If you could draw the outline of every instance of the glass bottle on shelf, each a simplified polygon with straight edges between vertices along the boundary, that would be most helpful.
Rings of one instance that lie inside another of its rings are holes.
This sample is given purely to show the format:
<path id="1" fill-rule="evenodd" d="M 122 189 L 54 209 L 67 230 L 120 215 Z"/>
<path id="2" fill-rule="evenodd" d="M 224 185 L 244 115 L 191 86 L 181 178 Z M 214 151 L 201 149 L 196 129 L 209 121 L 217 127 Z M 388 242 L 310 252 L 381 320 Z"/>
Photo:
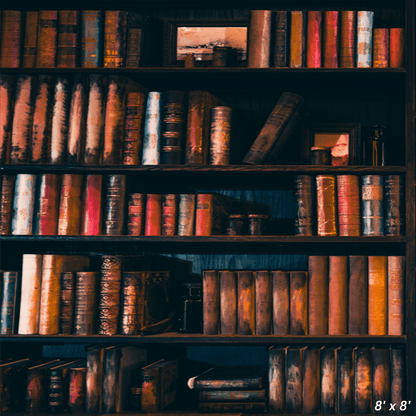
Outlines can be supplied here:
<path id="1" fill-rule="evenodd" d="M 364 165 L 379 166 L 386 166 L 386 143 L 387 139 L 386 134 L 386 127 L 381 125 L 373 125 L 373 134 L 363 142 L 363 157 Z"/>

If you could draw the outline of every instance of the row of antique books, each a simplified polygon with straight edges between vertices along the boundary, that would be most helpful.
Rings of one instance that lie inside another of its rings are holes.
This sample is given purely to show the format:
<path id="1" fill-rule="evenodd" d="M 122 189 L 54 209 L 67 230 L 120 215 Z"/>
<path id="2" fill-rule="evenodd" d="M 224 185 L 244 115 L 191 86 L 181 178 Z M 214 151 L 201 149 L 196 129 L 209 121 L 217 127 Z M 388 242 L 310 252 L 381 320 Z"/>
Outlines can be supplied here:
<path id="1" fill-rule="evenodd" d="M 401 256 L 308 256 L 308 271 L 232 271 L 228 270 L 212 271 L 203 271 L 203 334 L 208 335 L 223 334 L 256 335 L 404 335 L 404 286 L 405 258 Z"/>
<path id="2" fill-rule="evenodd" d="M 85 10 L 81 11 L 71 10 L 48 10 L 32 11 L 4 10 L 0 12 L 1 29 L 0 67 L 7 68 L 51 68 L 100 67 L 117 68 L 122 67 L 135 68 L 143 65 L 142 61 L 145 31 L 149 23 L 147 16 L 131 12 L 107 10 Z"/>
<path id="3" fill-rule="evenodd" d="M 404 28 L 374 28 L 374 11 L 288 11 L 252 10 L 251 14 L 248 53 L 248 67 L 257 68 L 277 67 L 306 68 L 372 68 L 396 68 L 404 66 Z"/>
<path id="4" fill-rule="evenodd" d="M 298 175 L 295 179 L 295 195 L 297 206 L 297 212 L 295 220 L 295 235 L 344 236 L 382 236 L 405 235 L 405 225 L 404 179 L 402 175 L 338 175 L 328 175 Z"/>

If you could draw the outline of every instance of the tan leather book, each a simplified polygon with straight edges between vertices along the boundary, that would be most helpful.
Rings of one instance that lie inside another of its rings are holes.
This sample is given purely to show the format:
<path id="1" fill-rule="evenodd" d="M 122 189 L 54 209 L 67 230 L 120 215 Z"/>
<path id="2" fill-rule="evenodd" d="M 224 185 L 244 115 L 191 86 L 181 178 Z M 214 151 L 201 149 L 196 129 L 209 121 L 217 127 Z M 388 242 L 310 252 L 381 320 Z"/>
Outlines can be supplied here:
<path id="1" fill-rule="evenodd" d="M 387 312 L 388 302 L 388 290 L 387 285 L 388 281 L 387 272 L 387 256 L 369 256 L 368 259 L 368 335 L 387 335 L 388 311 Z"/>
<path id="2" fill-rule="evenodd" d="M 347 330 L 348 306 L 347 304 L 348 286 L 348 256 L 329 256 L 329 279 L 328 302 L 328 335 L 347 335 Z"/>
<path id="3" fill-rule="evenodd" d="M 272 10 L 251 10 L 250 25 L 248 44 L 248 60 L 247 64 L 249 68 L 266 68 L 270 67 L 271 30 L 272 22 Z"/>
<path id="4" fill-rule="evenodd" d="M 237 333 L 240 335 L 255 335 L 255 286 L 254 273 L 251 271 L 237 271 L 238 299 L 237 306 L 238 308 L 237 312 L 238 320 L 238 328 Z"/>
<path id="5" fill-rule="evenodd" d="M 306 28 L 306 24 L 305 13 L 302 11 L 291 11 L 291 18 L 290 41 L 290 68 L 298 68 L 305 67 L 306 55 L 305 38 Z"/>

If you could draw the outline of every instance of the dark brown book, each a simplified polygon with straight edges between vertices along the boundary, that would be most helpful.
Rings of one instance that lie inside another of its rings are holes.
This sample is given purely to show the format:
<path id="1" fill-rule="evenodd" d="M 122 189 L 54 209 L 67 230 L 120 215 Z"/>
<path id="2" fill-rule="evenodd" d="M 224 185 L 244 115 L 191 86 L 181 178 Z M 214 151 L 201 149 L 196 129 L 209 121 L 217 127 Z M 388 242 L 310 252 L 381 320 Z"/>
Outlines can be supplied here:
<path id="1" fill-rule="evenodd" d="M 329 256 L 329 278 L 328 301 L 328 335 L 346 335 L 348 332 L 348 280 L 348 256 Z"/>
<path id="2" fill-rule="evenodd" d="M 404 189 L 404 179 L 402 175 L 386 175 L 384 179 L 384 187 L 385 227 L 385 235 L 405 235 L 405 223 L 404 214 L 405 210 Z"/>
<path id="3" fill-rule="evenodd" d="M 73 68 L 77 67 L 77 49 L 78 43 L 79 21 L 79 11 L 73 10 L 60 10 L 59 13 L 58 38 L 57 47 L 57 67 L 62 68 Z"/>
<path id="4" fill-rule="evenodd" d="M 270 67 L 270 59 L 272 16 L 272 10 L 251 10 L 250 21 L 250 27 L 248 41 L 248 53 L 247 66 L 250 68 L 266 68 Z"/>
<path id="5" fill-rule="evenodd" d="M 391 379 L 391 403 L 395 404 L 394 410 L 392 410 L 392 414 L 403 414 L 406 409 L 403 409 L 404 406 L 401 407 L 403 399 L 406 395 L 406 364 L 405 351 L 403 347 L 399 346 L 394 346 L 396 347 L 390 349 Z"/>
<path id="6" fill-rule="evenodd" d="M 0 334 L 7 335 L 16 334 L 18 330 L 18 323 L 19 317 L 18 312 L 20 308 L 21 280 L 20 273 L 17 271 L 3 271 L 1 284 L 0 318 Z"/>
<path id="7" fill-rule="evenodd" d="M 320 383 L 321 387 L 320 402 L 320 406 L 321 414 L 335 414 L 337 410 L 336 408 L 337 400 L 337 364 L 339 348 L 335 347 L 326 346 L 320 350 Z"/>
<path id="8" fill-rule="evenodd" d="M 267 409 L 266 403 L 240 402 L 217 402 L 219 403 L 211 402 L 200 402 L 198 408 L 199 412 L 216 413 L 221 412 L 221 413 L 225 412 L 226 413 L 233 412 L 256 413 L 258 412 L 265 413 Z"/>
<path id="9" fill-rule="evenodd" d="M 72 334 L 73 323 L 75 302 L 75 277 L 76 273 L 70 272 L 65 272 L 61 274 L 60 304 L 59 333 L 62 334 Z"/>
<path id="10" fill-rule="evenodd" d="M 350 414 L 354 412 L 354 350 L 350 347 L 343 346 L 343 347 L 337 350 L 338 357 L 337 360 L 337 405 L 338 407 L 337 412 L 341 414 Z"/>
<path id="11" fill-rule="evenodd" d="M 93 335 L 96 331 L 96 321 L 97 299 L 97 286 L 99 279 L 99 272 L 76 272 L 76 285 L 75 308 L 74 331 L 72 332 L 76 335 Z"/>
<path id="12" fill-rule="evenodd" d="M 275 24 L 274 49 L 274 67 L 288 67 L 288 57 L 289 53 L 288 44 L 289 35 L 288 16 L 287 18 L 288 12 L 286 11 L 282 11 L 278 10 L 280 11 L 276 11 Z"/>
<path id="13" fill-rule="evenodd" d="M 103 175 L 97 175 L 92 174 L 84 176 L 84 185 L 82 201 L 81 235 L 101 235 L 102 233 L 103 204 L 102 191 Z"/>
<path id="14" fill-rule="evenodd" d="M 105 13 L 104 38 L 104 68 L 119 68 L 125 66 L 126 40 L 127 12 L 121 11 L 106 10 Z"/>
<path id="15" fill-rule="evenodd" d="M 162 220 L 161 235 L 168 236 L 173 236 L 177 234 L 178 210 L 178 194 L 164 194 L 162 200 Z"/>
<path id="16" fill-rule="evenodd" d="M 294 271 L 290 273 L 290 305 L 289 309 L 290 311 L 290 335 L 308 335 L 308 273 L 303 271 Z"/>
<path id="17" fill-rule="evenodd" d="M 370 349 L 360 346 L 355 348 L 354 353 L 355 394 L 355 413 L 360 414 L 368 414 L 372 412 L 372 389 L 371 358 Z"/>
<path id="18" fill-rule="evenodd" d="M 27 11 L 26 14 L 25 26 L 23 47 L 22 68 L 32 68 L 36 67 L 37 46 L 38 34 L 38 19 L 39 11 Z"/>
<path id="19" fill-rule="evenodd" d="M 285 395 L 285 376 L 286 370 L 285 366 L 286 358 L 286 348 L 281 348 L 274 346 L 269 348 L 268 372 L 269 400 L 269 411 L 272 413 L 278 413 L 280 414 L 285 413 L 286 406 Z"/>
<path id="20" fill-rule="evenodd" d="M 0 60 L 0 67 L 5 68 L 19 68 L 21 63 L 21 54 L 22 32 L 22 12 L 17 10 L 3 10 L 3 16 L 1 37 Z"/>
<path id="21" fill-rule="evenodd" d="M 272 290 L 273 334 L 278 335 L 289 335 L 291 326 L 290 323 L 291 319 L 289 306 L 291 301 L 290 296 L 290 290 L 289 290 L 291 283 L 290 273 L 285 271 L 271 271 Z M 294 279 L 296 279 L 294 274 Z"/>
<path id="22" fill-rule="evenodd" d="M 311 346 L 301 351 L 303 352 L 302 363 L 302 392 L 303 414 L 318 414 L 320 407 L 320 398 L 321 389 L 320 370 L 320 347 L 315 346 Z"/>
<path id="23" fill-rule="evenodd" d="M 391 368 L 390 363 L 390 351 L 388 347 L 384 346 L 380 346 L 371 348 L 372 381 L 372 413 L 383 414 L 389 413 L 390 407 L 389 401 L 391 392 L 390 373 Z"/>
<path id="24" fill-rule="evenodd" d="M 86 382 L 86 363 L 81 362 L 78 366 L 76 363 L 72 366 L 69 371 L 69 388 L 68 409 L 69 413 L 83 413 L 85 410 Z"/>
<path id="25" fill-rule="evenodd" d="M 104 235 L 124 235 L 125 204 L 126 182 L 126 175 L 107 175 L 107 183 L 104 212 Z"/>
<path id="26" fill-rule="evenodd" d="M 266 402 L 266 390 L 199 390 L 199 398 L 200 402 L 236 402 L 237 405 L 240 402 Z"/>
<path id="27" fill-rule="evenodd" d="M 121 308 L 121 335 L 137 335 L 143 325 L 143 320 L 144 316 L 143 311 L 145 300 L 144 293 L 145 295 L 145 285 L 144 272 L 123 272 L 122 276 L 123 298 Z"/>
<path id="28" fill-rule="evenodd" d="M 295 220 L 295 234 L 298 235 L 311 236 L 315 234 L 316 230 L 316 204 L 315 199 L 316 195 L 315 188 L 315 178 L 310 175 L 297 175 L 295 178 L 295 195 L 297 208 L 297 212 Z"/>
<path id="29" fill-rule="evenodd" d="M 102 394 L 102 414 L 117 413 L 117 397 L 120 380 L 120 371 L 121 349 L 114 346 L 104 349 L 103 363 Z"/>
<path id="30" fill-rule="evenodd" d="M 127 38 L 126 61 L 126 68 L 137 68 L 141 66 L 141 62 L 143 51 L 144 28 L 134 27 L 128 27 L 127 32 Z"/>
<path id="31" fill-rule="evenodd" d="M 203 335 L 215 335 L 220 333 L 219 328 L 220 302 L 220 292 L 218 271 L 214 270 L 206 270 L 202 272 L 203 295 Z"/>
<path id="32" fill-rule="evenodd" d="M 39 13 L 38 40 L 37 46 L 36 65 L 37 68 L 52 68 L 56 67 L 57 51 L 58 29 L 58 11 L 48 10 L 40 10 Z"/>
<path id="33" fill-rule="evenodd" d="M 272 300 L 273 298 L 272 281 L 269 271 L 255 271 L 255 319 L 256 323 L 255 328 L 255 333 L 258 335 L 270 335 L 272 332 Z"/>
<path id="34" fill-rule="evenodd" d="M 136 236 L 144 234 L 145 212 L 146 202 L 146 194 L 140 193 L 129 193 L 128 212 L 128 220 L 127 225 L 128 235 L 134 235 Z"/>
<path id="35" fill-rule="evenodd" d="M 15 175 L 10 175 L 4 174 L 1 178 L 0 208 L 0 235 L 6 235 L 11 234 L 11 227 L 12 211 L 14 196 L 14 188 L 16 177 Z"/>
<path id="36" fill-rule="evenodd" d="M 61 178 L 60 201 L 59 206 L 58 235 L 79 235 L 80 233 L 82 197 L 82 175 L 72 174 L 63 174 Z"/>
<path id="37" fill-rule="evenodd" d="M 353 335 L 363 335 L 368 333 L 368 260 L 367 256 L 349 256 L 349 271 L 348 294 L 348 334 Z"/>
<path id="38" fill-rule="evenodd" d="M 100 413 L 102 408 L 102 387 L 103 365 L 103 358 L 104 352 L 103 347 L 93 346 L 87 349 L 87 365 L 86 382 L 85 413 Z"/>
<path id="39" fill-rule="evenodd" d="M 336 177 L 333 175 L 316 175 L 317 205 L 317 234 L 320 236 L 334 236 L 338 235 L 337 228 L 337 216 L 336 193 L 336 185 L 335 181 Z"/>
<path id="40" fill-rule="evenodd" d="M 230 335 L 237 334 L 238 324 L 237 300 L 238 298 L 237 273 L 233 271 L 224 270 L 219 272 L 220 294 L 220 333 L 223 334 Z"/>
<path id="41" fill-rule="evenodd" d="M 13 112 L 15 91 L 14 92 L 16 78 L 14 76 L 6 74 L 0 74 L 0 98 L 2 107 L 2 111 L 0 113 L 0 163 L 3 165 L 9 162 L 10 156 L 10 151 L 12 127 Z"/>
<path id="42" fill-rule="evenodd" d="M 255 289 L 255 284 L 254 273 L 251 271 L 237 271 L 237 300 L 238 298 L 237 307 L 238 326 L 237 333 L 240 335 L 255 335 L 255 308 L 256 304 Z"/>
<path id="43" fill-rule="evenodd" d="M 290 346 L 286 352 L 286 375 L 285 379 L 286 397 L 286 412 L 289 414 L 301 414 L 303 410 L 302 391 L 303 393 L 303 351 L 306 347 L 298 346 Z"/>

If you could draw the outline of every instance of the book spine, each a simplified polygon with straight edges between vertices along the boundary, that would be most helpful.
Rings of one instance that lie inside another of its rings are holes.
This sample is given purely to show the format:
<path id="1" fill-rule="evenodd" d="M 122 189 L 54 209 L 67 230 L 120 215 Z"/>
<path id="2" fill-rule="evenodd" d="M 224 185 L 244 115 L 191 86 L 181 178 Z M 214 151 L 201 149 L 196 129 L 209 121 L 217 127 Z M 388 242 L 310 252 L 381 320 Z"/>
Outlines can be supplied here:
<path id="1" fill-rule="evenodd" d="M 77 65 L 77 49 L 78 41 L 79 19 L 79 12 L 75 10 L 61 10 L 59 13 L 58 38 L 57 49 L 57 67 L 62 68 L 75 68 Z"/>
<path id="2" fill-rule="evenodd" d="M 404 299 L 404 285 L 405 263 L 405 257 L 401 256 L 388 256 L 388 331 L 388 335 L 404 335 L 404 314 L 405 310 Z"/>
<path id="3" fill-rule="evenodd" d="M 309 296 L 308 303 L 309 331 L 309 335 L 324 335 L 328 334 L 328 283 L 329 277 L 328 256 L 309 256 L 308 273 L 309 280 L 308 285 L 308 292 Z"/>
<path id="4" fill-rule="evenodd" d="M 162 211 L 162 220 L 161 235 L 168 236 L 172 236 L 176 235 L 178 215 L 178 194 L 163 194 Z"/>
<path id="5" fill-rule="evenodd" d="M 98 304 L 98 333 L 101 335 L 115 335 L 118 331 L 119 310 L 121 286 L 121 274 L 122 256 L 115 256 L 107 255 L 101 257 L 101 277 Z"/>
<path id="6" fill-rule="evenodd" d="M 158 165 L 160 162 L 160 152 L 161 130 L 161 120 L 162 98 L 162 94 L 159 92 L 148 92 L 148 97 L 146 106 L 144 126 L 143 151 L 142 158 L 142 165 Z"/>
<path id="7" fill-rule="evenodd" d="M 36 182 L 37 175 L 29 174 L 17 174 L 16 177 L 13 210 L 13 214 L 11 228 L 11 233 L 14 235 L 32 235 L 34 211 L 34 205 Z"/>
<path id="8" fill-rule="evenodd" d="M 390 42 L 389 49 L 390 53 L 389 57 L 390 67 L 393 68 L 397 68 L 404 67 L 404 28 L 390 28 Z"/>
<path id="9" fill-rule="evenodd" d="M 333 349 L 327 349 L 323 348 L 321 352 L 320 374 L 321 394 L 321 407 L 320 405 L 321 414 L 336 414 L 337 385 L 337 350 Z M 319 365 L 317 370 L 319 372 Z"/>
<path id="10" fill-rule="evenodd" d="M 137 68 L 141 66 L 141 58 L 143 53 L 142 49 L 144 33 L 144 29 L 140 28 L 129 28 L 127 34 L 127 39 L 126 62 L 126 68 Z"/>
<path id="11" fill-rule="evenodd" d="M 388 294 L 387 282 L 388 284 L 387 271 L 387 256 L 369 256 L 368 259 L 368 335 L 387 335 L 387 330 L 388 314 L 387 312 L 388 302 L 387 298 Z"/>
<path id="12" fill-rule="evenodd" d="M 6 235 L 11 234 L 11 228 L 12 212 L 14 196 L 14 191 L 16 176 L 14 175 L 2 175 L 1 180 L 0 206 L 0 235 Z"/>
<path id="13" fill-rule="evenodd" d="M 23 49 L 22 68 L 32 68 L 36 67 L 37 46 L 38 34 L 38 17 L 39 13 L 36 11 L 26 11 L 25 33 L 24 38 Z"/>
<path id="14" fill-rule="evenodd" d="M 13 97 L 14 97 L 15 77 L 7 74 L 0 74 L 0 101 L 2 106 L 2 110 L 0 113 L 0 163 L 3 165 L 9 162 L 10 154 L 11 137 L 14 102 Z"/>
<path id="15" fill-rule="evenodd" d="M 213 235 L 212 231 L 213 229 L 213 209 L 214 211 L 213 202 L 214 195 L 210 194 L 198 194 L 196 196 L 195 235 L 198 236 L 206 236 Z"/>
<path id="16" fill-rule="evenodd" d="M 237 334 L 238 322 L 237 301 L 238 297 L 237 276 L 236 272 L 224 270 L 219 272 L 220 290 L 220 333 L 223 334 L 230 335 Z"/>
<path id="17" fill-rule="evenodd" d="M 138 92 L 127 93 L 126 114 L 125 112 L 124 130 L 123 153 L 123 165 L 139 165 L 141 161 L 141 156 L 143 144 L 143 131 L 145 108 L 146 98 L 146 94 Z"/>
<path id="18" fill-rule="evenodd" d="M 299 349 L 288 348 L 286 352 L 286 381 L 285 385 L 286 389 L 286 410 L 287 414 L 301 414 L 303 409 L 302 392 L 303 391 L 302 384 L 303 365 L 302 364 L 302 351 Z"/>
<path id="19" fill-rule="evenodd" d="M 337 365 L 337 390 L 338 394 L 337 398 L 338 410 L 338 414 L 350 414 L 354 412 L 354 368 L 353 349 L 342 348 L 338 350 Z"/>
<path id="20" fill-rule="evenodd" d="M 83 176 L 75 174 L 63 174 L 61 178 L 61 183 L 58 226 L 58 235 L 79 235 L 81 222 L 82 190 L 82 182 Z"/>
<path id="21" fill-rule="evenodd" d="M 31 135 L 33 118 L 33 109 L 34 77 L 27 75 L 18 75 L 16 83 L 16 89 L 15 102 L 13 112 L 12 130 L 10 156 L 10 164 L 23 164 L 28 162 L 29 158 L 30 139 Z"/>
<path id="22" fill-rule="evenodd" d="M 390 398 L 390 351 L 386 348 L 372 348 L 371 352 L 372 374 L 372 413 L 383 414 L 388 414 L 389 412 L 390 403 L 387 403 L 386 398 Z M 380 406 L 375 406 L 377 402 Z"/>
<path id="23" fill-rule="evenodd" d="M 85 407 L 85 413 L 100 413 L 102 408 L 102 366 L 103 350 L 101 349 L 95 348 L 88 351 L 87 356 L 86 386 Z"/>
<path id="24" fill-rule="evenodd" d="M 384 179 L 384 195 L 385 217 L 385 235 L 404 235 L 405 231 L 404 216 L 404 209 L 405 205 L 404 194 L 404 181 L 402 175 L 386 175 Z"/>
<path id="25" fill-rule="evenodd" d="M 354 367 L 355 379 L 355 413 L 362 414 L 367 414 L 371 413 L 372 389 L 371 364 L 370 349 L 357 348 L 355 351 L 354 357 L 355 361 Z"/>
<path id="26" fill-rule="evenodd" d="M 81 235 L 102 235 L 102 189 L 103 175 L 98 175 L 90 174 L 85 176 L 85 184 L 83 192 L 82 203 Z"/>
<path id="27" fill-rule="evenodd" d="M 101 35 L 103 18 L 101 10 L 82 10 L 81 13 L 81 67 L 98 67 L 102 66 L 102 39 Z"/>
<path id="28" fill-rule="evenodd" d="M 406 364 L 405 353 L 404 349 L 392 348 L 390 351 L 391 375 L 391 403 L 395 403 L 395 409 L 391 412 L 394 414 L 402 414 L 404 413 L 400 408 L 403 398 L 406 394 Z"/>
<path id="29" fill-rule="evenodd" d="M 339 37 L 339 33 L 338 29 L 339 25 L 339 11 L 325 11 L 324 14 L 323 37 L 323 68 L 338 68 L 338 57 Z"/>
<path id="30" fill-rule="evenodd" d="M 298 68 L 305 67 L 305 59 L 306 55 L 305 50 L 305 37 L 306 27 L 305 16 L 303 11 L 291 11 L 290 53 L 290 68 Z"/>
<path id="31" fill-rule="evenodd" d="M 15 271 L 3 271 L 3 276 L 1 294 L 0 317 L 0 334 L 5 335 L 14 334 L 17 320 L 17 307 L 19 288 L 19 272 Z"/>
<path id="32" fill-rule="evenodd" d="M 117 348 L 104 350 L 103 373 L 102 398 L 102 414 L 116 413 L 116 407 L 118 391 L 120 380 L 120 368 L 121 350 Z"/>
<path id="33" fill-rule="evenodd" d="M 270 45 L 271 33 L 272 11 L 268 10 L 251 10 L 250 25 L 248 44 L 248 57 L 247 64 L 249 68 L 266 68 L 270 67 Z"/>
<path id="34" fill-rule="evenodd" d="M 348 285 L 348 256 L 329 256 L 329 278 L 328 301 L 328 335 L 347 335 L 347 327 L 348 305 L 347 301 Z"/>
<path id="35" fill-rule="evenodd" d="M 268 370 L 269 392 L 269 412 L 274 413 L 285 413 L 286 406 L 285 399 L 285 350 L 274 347 L 269 349 Z"/>
<path id="36" fill-rule="evenodd" d="M 119 68 L 125 66 L 126 40 L 126 34 L 127 16 L 125 11 L 115 11 L 105 10 L 104 35 L 104 68 Z"/>
<path id="37" fill-rule="evenodd" d="M 50 413 L 63 413 L 64 409 L 64 381 L 63 372 L 66 370 L 60 369 L 50 369 L 48 373 L 48 389 L 47 393 L 48 409 Z"/>
<path id="38" fill-rule="evenodd" d="M 201 413 L 207 412 L 211 413 L 226 412 L 224 413 L 233 412 L 239 412 L 258 413 L 256 412 L 265 413 L 266 411 L 266 403 L 236 402 L 224 402 L 220 403 L 210 402 L 200 402 L 198 409 Z"/>
<path id="39" fill-rule="evenodd" d="M 190 236 L 194 235 L 195 209 L 196 195 L 192 194 L 180 194 L 179 197 L 179 202 L 178 225 L 178 235 L 183 236 Z"/>
<path id="40" fill-rule="evenodd" d="M 53 77 L 48 75 L 40 74 L 37 78 L 35 94 L 35 100 L 33 120 L 30 149 L 30 164 L 46 164 L 49 159 L 49 151 L 51 139 L 52 108 L 53 102 Z"/>
<path id="41" fill-rule="evenodd" d="M 60 306 L 59 333 L 67 335 L 72 334 L 73 322 L 74 318 L 75 296 L 75 273 L 71 272 L 65 272 L 61 274 Z"/>
<path id="42" fill-rule="evenodd" d="M 58 11 L 48 10 L 40 10 L 39 13 L 38 41 L 37 45 L 36 66 L 38 68 L 52 68 L 56 67 L 57 51 L 58 23 Z"/>
<path id="43" fill-rule="evenodd" d="M 256 321 L 255 329 L 255 333 L 259 335 L 270 335 L 272 332 L 272 282 L 270 274 L 268 271 L 257 271 L 255 274 L 255 323 Z"/>
<path id="44" fill-rule="evenodd" d="M 361 221 L 360 210 L 360 191 L 359 176 L 353 175 L 337 175 L 336 179 L 337 187 L 338 216 L 339 228 L 339 236 L 360 236 L 361 232 L 360 225 Z"/>
<path id="45" fill-rule="evenodd" d="M 275 25 L 274 56 L 274 67 L 288 67 L 288 39 L 289 35 L 288 30 L 288 11 L 276 11 Z"/>
<path id="46" fill-rule="evenodd" d="M 348 294 L 348 334 L 353 335 L 364 335 L 368 333 L 368 260 L 367 256 L 349 256 L 349 271 Z"/>
<path id="47" fill-rule="evenodd" d="M 289 308 L 290 312 L 290 335 L 308 335 L 308 276 L 307 272 L 299 271 L 290 272 L 290 304 Z M 278 334 L 275 329 L 273 334 Z M 286 316 L 287 312 L 285 312 Z"/>
<path id="48" fill-rule="evenodd" d="M 255 286 L 254 273 L 251 271 L 238 271 L 237 274 L 237 316 L 238 322 L 237 333 L 240 335 L 255 335 Z"/>
<path id="49" fill-rule="evenodd" d="M 322 11 L 307 11 L 307 39 L 306 62 L 306 67 L 311 68 L 320 68 L 322 59 L 321 55 L 322 41 Z"/>
<path id="50" fill-rule="evenodd" d="M 374 11 L 358 11 L 357 14 L 357 68 L 368 68 L 372 67 L 372 60 L 373 38 L 373 29 Z"/>
<path id="51" fill-rule="evenodd" d="M 373 59 L 373 68 L 389 68 L 389 59 L 390 51 L 389 53 L 390 40 L 389 38 L 390 32 L 388 28 L 375 28 L 374 31 Z"/>
<path id="52" fill-rule="evenodd" d="M 223 402 L 227 401 L 238 402 L 242 402 L 246 401 L 251 402 L 266 402 L 266 397 L 265 390 L 242 390 L 238 391 L 232 390 L 201 390 L 199 393 L 199 401 L 212 402 Z"/>
<path id="53" fill-rule="evenodd" d="M 292 309 L 292 313 L 289 312 L 291 301 L 290 290 L 292 290 L 292 296 L 294 296 L 296 292 L 295 286 L 291 287 L 293 278 L 293 285 L 297 279 L 303 277 L 294 272 L 292 278 L 290 272 L 280 271 L 271 271 L 272 289 L 273 333 L 275 335 L 288 335 L 293 332 L 291 328 L 292 318 L 296 321 L 301 318 L 297 316 L 295 309 Z M 296 331 L 297 323 L 293 322 L 294 326 L 293 326 L 295 333 Z M 298 306 L 303 306 L 299 303 L 297 303 Z"/>
<path id="54" fill-rule="evenodd" d="M 100 164 L 103 143 L 104 139 L 105 112 L 106 106 L 106 91 L 107 77 L 99 74 L 91 74 L 89 77 L 89 83 L 88 106 L 86 128 L 86 135 L 84 157 L 84 165 L 96 165 Z"/>
<path id="55" fill-rule="evenodd" d="M 26 413 L 34 414 L 46 411 L 47 384 L 46 371 L 38 370 L 32 370 L 28 372 L 27 376 L 26 393 L 26 398 L 25 409 Z"/>
<path id="56" fill-rule="evenodd" d="M 128 235 L 136 236 L 143 235 L 144 230 L 145 216 L 145 204 L 146 194 L 140 193 L 133 193 L 129 195 L 128 212 Z"/>
<path id="57" fill-rule="evenodd" d="M 146 204 L 145 235 L 148 236 L 161 236 L 162 218 L 162 194 L 147 194 Z"/>
<path id="58" fill-rule="evenodd" d="M 40 298 L 41 294 L 42 264 L 42 255 L 32 254 L 23 254 L 21 293 L 18 333 L 21 334 L 30 335 L 37 334 L 39 330 Z"/>
<path id="59" fill-rule="evenodd" d="M 162 378 L 161 369 L 155 368 L 143 368 L 141 372 L 141 377 L 142 381 L 141 388 L 141 411 L 143 412 L 154 413 L 160 410 L 160 402 Z"/>
<path id="60" fill-rule="evenodd" d="M 19 68 L 21 63 L 21 53 L 22 19 L 22 12 L 15 10 L 3 10 L 3 15 L 1 43 L 0 67 L 5 68 Z"/>
<path id="61" fill-rule="evenodd" d="M 317 228 L 318 226 L 317 234 L 320 236 L 334 236 L 338 235 L 337 230 L 336 190 L 335 177 L 334 175 L 316 175 L 317 197 Z"/>
<path id="62" fill-rule="evenodd" d="M 355 63 L 356 31 L 356 11 L 344 10 L 341 13 L 340 45 L 340 68 L 355 68 Z"/>
<path id="63" fill-rule="evenodd" d="M 302 369 L 303 371 L 302 376 L 302 392 L 303 414 L 318 414 L 320 406 L 320 381 L 319 377 L 320 373 L 320 351 L 317 349 L 308 349 L 303 350 L 303 355 L 302 359 L 303 363 Z"/>
<path id="64" fill-rule="evenodd" d="M 75 308 L 74 331 L 74 335 L 83 335 L 83 336 L 96 334 L 96 324 L 97 295 L 96 294 L 97 284 L 99 280 L 99 272 L 76 272 L 76 285 Z M 101 283 L 102 288 L 106 283 Z"/>
<path id="65" fill-rule="evenodd" d="M 215 335 L 219 334 L 219 322 L 220 300 L 219 277 L 218 272 L 214 270 L 209 271 L 203 271 L 202 276 L 203 304 L 203 335 Z"/>
<path id="66" fill-rule="evenodd" d="M 296 210 L 297 214 L 295 220 L 295 235 L 311 236 L 314 235 L 316 226 L 315 221 L 315 214 L 316 208 L 314 184 L 315 178 L 310 175 L 297 175 L 295 178 L 295 194 L 297 210 Z"/>
<path id="67" fill-rule="evenodd" d="M 107 175 L 107 189 L 105 202 L 104 221 L 104 235 L 123 235 L 124 233 L 125 206 L 126 182 L 126 175 Z"/>
<path id="68" fill-rule="evenodd" d="M 210 165 L 229 165 L 230 161 L 230 151 L 231 129 L 231 121 L 232 107 L 218 106 L 211 110 L 210 140 Z"/>
<path id="69" fill-rule="evenodd" d="M 39 180 L 40 184 L 38 190 L 38 196 L 37 200 L 38 206 L 35 223 L 35 235 L 57 235 L 58 223 L 59 203 L 60 181 L 60 175 L 54 174 L 41 174 Z"/>
<path id="70" fill-rule="evenodd" d="M 69 413 L 83 413 L 85 410 L 86 381 L 86 368 L 71 368 L 69 371 L 69 390 L 68 409 Z"/>
<path id="71" fill-rule="evenodd" d="M 144 273 L 142 272 L 123 272 L 122 278 L 123 282 L 123 299 L 122 310 L 121 335 L 135 335 L 139 334 L 140 330 L 143 325 L 144 317 L 145 290 Z"/>

